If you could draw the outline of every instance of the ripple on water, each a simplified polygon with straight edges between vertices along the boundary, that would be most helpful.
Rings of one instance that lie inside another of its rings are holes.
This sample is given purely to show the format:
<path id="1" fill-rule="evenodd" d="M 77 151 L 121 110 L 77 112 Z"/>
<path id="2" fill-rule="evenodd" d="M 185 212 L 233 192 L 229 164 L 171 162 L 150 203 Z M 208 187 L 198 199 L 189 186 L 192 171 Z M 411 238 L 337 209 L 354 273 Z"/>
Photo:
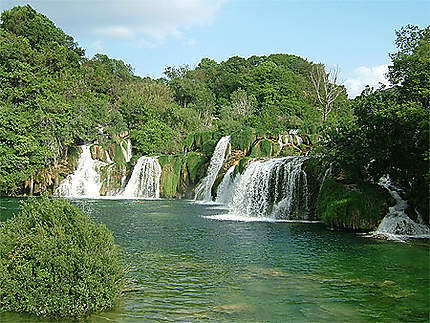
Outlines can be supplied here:
<path id="1" fill-rule="evenodd" d="M 120 245 L 123 262 L 131 267 L 127 275 L 136 291 L 126 292 L 122 305 L 115 310 L 92 316 L 89 322 L 143 322 L 147 321 L 162 322 L 178 321 L 183 322 L 272 322 L 299 321 L 303 322 L 368 321 L 427 321 L 429 314 L 429 261 L 428 244 L 409 242 L 404 244 L 366 239 L 350 233 L 327 231 L 321 224 L 261 221 L 247 222 L 225 217 L 216 205 L 197 205 L 188 201 L 162 200 L 137 202 L 132 200 L 74 200 L 73 202 L 87 209 L 95 220 L 104 223 L 114 232 L 116 243 Z M 0 322 L 35 322 L 22 315 L 0 314 Z M 18 209 L 17 203 L 0 203 L 2 210 Z"/>

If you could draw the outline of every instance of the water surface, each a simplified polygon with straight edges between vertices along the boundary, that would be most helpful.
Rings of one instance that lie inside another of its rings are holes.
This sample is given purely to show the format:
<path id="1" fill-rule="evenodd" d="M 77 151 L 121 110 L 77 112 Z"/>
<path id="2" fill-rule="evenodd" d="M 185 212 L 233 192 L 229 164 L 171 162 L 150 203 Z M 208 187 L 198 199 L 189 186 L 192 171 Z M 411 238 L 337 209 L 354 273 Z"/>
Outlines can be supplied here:
<path id="1" fill-rule="evenodd" d="M 148 321 L 213 322 L 284 322 L 289 321 L 316 322 L 405 322 L 424 322 L 429 320 L 429 254 L 428 243 L 411 241 L 404 243 L 368 239 L 351 233 L 327 231 L 322 224 L 310 223 L 222 221 L 213 216 L 225 211 L 218 207 L 181 200 L 73 200 L 97 221 L 105 223 L 114 233 L 117 242 L 121 247 L 123 261 L 131 267 L 128 276 L 134 287 L 143 289 L 127 293 L 119 309 L 90 317 L 90 322 L 143 322 Z M 0 220 L 8 217 L 19 208 L 15 199 L 0 199 Z M 34 317 L 9 313 L 0 315 L 1 322 L 35 322 Z"/>

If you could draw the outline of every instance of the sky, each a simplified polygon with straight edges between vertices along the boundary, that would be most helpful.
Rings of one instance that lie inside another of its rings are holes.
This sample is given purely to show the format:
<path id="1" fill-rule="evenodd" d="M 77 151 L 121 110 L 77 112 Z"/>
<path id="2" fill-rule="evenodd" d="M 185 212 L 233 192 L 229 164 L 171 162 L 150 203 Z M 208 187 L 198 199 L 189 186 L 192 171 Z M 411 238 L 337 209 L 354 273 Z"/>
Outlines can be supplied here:
<path id="1" fill-rule="evenodd" d="M 86 49 L 86 56 L 91 57 L 96 53 L 103 53 L 133 66 L 136 75 L 158 78 L 163 76 L 165 67 L 184 65 L 196 66 L 205 56 L 220 62 L 234 55 L 245 57 L 278 53 L 295 54 L 313 62 L 324 63 L 328 69 L 338 67 L 340 71 L 340 81 L 347 87 L 350 98 L 360 94 L 366 85 L 378 87 L 379 82 L 388 84 L 384 76 L 390 63 L 389 53 L 395 52 L 395 31 L 408 24 L 418 25 L 422 28 L 430 25 L 430 0 L 398 0 L 338 0 L 135 0 L 39 0 L 29 1 L 0 0 L 0 11 L 27 4 L 45 15 Z"/>

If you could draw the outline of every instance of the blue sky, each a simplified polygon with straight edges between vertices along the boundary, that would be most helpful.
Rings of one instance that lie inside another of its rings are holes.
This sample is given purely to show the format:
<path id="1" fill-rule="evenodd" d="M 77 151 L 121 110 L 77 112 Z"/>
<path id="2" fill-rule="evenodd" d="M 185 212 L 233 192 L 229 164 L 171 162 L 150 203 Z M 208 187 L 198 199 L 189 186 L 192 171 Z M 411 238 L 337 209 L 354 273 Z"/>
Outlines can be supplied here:
<path id="1" fill-rule="evenodd" d="M 425 28 L 430 22 L 430 1 L 396 0 L 363 1 L 353 0 L 336 1 L 304 0 L 176 0 L 54 0 L 22 1 L 0 0 L 0 10 L 28 3 L 48 17 L 86 49 L 87 57 L 99 52 L 133 65 L 138 76 L 161 77 L 166 66 L 188 64 L 193 67 L 204 57 L 212 58 L 219 62 L 235 55 L 246 57 L 276 53 L 296 54 L 315 62 L 321 62 L 330 67 L 339 66 L 342 81 L 346 85 L 351 97 L 359 94 L 366 84 L 375 85 L 379 82 L 385 82 L 383 75 L 390 61 L 388 53 L 395 51 L 394 40 L 396 30 L 407 24 L 415 24 Z"/>

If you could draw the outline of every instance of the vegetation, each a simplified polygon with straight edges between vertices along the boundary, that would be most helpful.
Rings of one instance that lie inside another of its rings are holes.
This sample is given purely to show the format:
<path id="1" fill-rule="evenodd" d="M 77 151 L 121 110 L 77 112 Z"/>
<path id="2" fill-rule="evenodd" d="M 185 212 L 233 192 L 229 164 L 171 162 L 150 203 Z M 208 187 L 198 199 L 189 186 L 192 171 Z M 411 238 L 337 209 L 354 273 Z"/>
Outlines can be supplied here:
<path id="1" fill-rule="evenodd" d="M 406 197 L 409 201 L 428 221 L 429 171 L 429 136 L 430 122 L 428 117 L 430 113 L 429 105 L 430 91 L 430 27 L 421 30 L 414 26 L 406 26 L 397 32 L 396 44 L 399 52 L 391 55 L 392 61 L 388 75 L 393 87 L 374 90 L 368 88 L 358 97 L 352 101 L 354 117 L 350 122 L 334 127 L 327 127 L 322 147 L 323 156 L 334 165 L 338 172 L 343 170 L 358 181 L 370 181 L 377 182 L 382 175 L 389 174 L 394 182 L 406 191 Z"/>
<path id="2" fill-rule="evenodd" d="M 114 244 L 112 233 L 102 224 L 96 224 L 82 211 L 65 200 L 59 199 L 50 200 L 45 197 L 22 204 L 22 212 L 0 226 L 0 305 L 0 311 L 13 311 L 60 318 L 84 318 L 94 312 L 99 312 L 113 307 L 121 293 L 123 281 L 123 269 L 120 262 L 117 248 Z"/>
<path id="3" fill-rule="evenodd" d="M 165 67 L 165 78 L 155 79 L 133 75 L 133 68 L 120 60 L 112 59 L 103 54 L 97 54 L 90 59 L 84 56 L 84 50 L 47 18 L 27 5 L 4 11 L 1 16 L 0 47 L 0 188 L 0 195 L 30 194 L 52 188 L 70 167 L 60 172 L 61 165 L 65 165 L 75 146 L 96 140 L 121 166 L 113 171 L 119 177 L 126 170 L 118 142 L 131 138 L 134 156 L 147 155 L 172 155 L 181 157 L 163 157 L 161 161 L 170 167 L 170 173 L 163 176 L 169 196 L 175 196 L 184 188 L 180 181 L 194 183 L 202 176 L 198 168 L 204 168 L 219 138 L 224 135 L 231 135 L 232 148 L 238 158 L 272 156 L 278 147 L 274 140 L 280 134 L 296 128 L 313 143 L 312 152 L 328 165 L 333 164 L 335 177 L 344 172 L 355 183 L 375 183 L 381 175 L 390 174 L 394 182 L 405 190 L 407 199 L 428 221 L 429 155 L 429 90 L 430 86 L 429 29 L 407 26 L 397 32 L 397 52 L 390 55 L 392 62 L 388 75 L 392 86 L 388 88 L 367 89 L 357 98 L 348 101 L 345 88 L 337 82 L 338 70 L 328 71 L 323 64 L 310 62 L 296 55 L 276 54 L 244 58 L 235 56 L 221 62 L 204 57 L 194 69 L 188 66 Z M 312 148 L 308 147 L 286 147 L 282 154 L 303 154 Z M 187 157 L 190 152 L 198 154 Z"/>
<path id="4" fill-rule="evenodd" d="M 317 210 L 320 215 L 323 222 L 331 228 L 338 228 L 350 230 L 360 230 L 367 231 L 376 229 L 388 210 L 386 202 L 389 201 L 388 194 L 382 189 L 369 183 L 351 184 L 346 184 L 338 182 L 330 178 L 324 183 L 317 201 Z"/>

